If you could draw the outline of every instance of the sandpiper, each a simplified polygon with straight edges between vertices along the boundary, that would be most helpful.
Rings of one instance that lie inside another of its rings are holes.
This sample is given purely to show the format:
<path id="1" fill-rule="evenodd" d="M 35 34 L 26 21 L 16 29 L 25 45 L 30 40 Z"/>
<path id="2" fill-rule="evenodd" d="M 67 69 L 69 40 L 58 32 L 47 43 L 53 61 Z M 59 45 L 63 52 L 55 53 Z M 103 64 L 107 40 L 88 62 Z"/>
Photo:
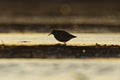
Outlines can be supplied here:
<path id="1" fill-rule="evenodd" d="M 73 38 L 75 38 L 77 37 L 63 30 L 52 30 L 50 34 L 49 35 L 53 34 L 55 38 L 56 39 L 61 42 L 65 42 L 64 43 L 66 46 L 66 42 Z"/>

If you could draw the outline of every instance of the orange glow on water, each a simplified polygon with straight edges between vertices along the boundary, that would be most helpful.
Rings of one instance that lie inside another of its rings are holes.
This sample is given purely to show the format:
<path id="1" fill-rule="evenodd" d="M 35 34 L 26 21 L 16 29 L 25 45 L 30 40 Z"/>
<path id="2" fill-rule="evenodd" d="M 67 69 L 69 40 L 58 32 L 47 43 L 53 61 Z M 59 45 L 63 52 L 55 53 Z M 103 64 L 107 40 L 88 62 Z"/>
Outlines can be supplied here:
<path id="1" fill-rule="evenodd" d="M 1 44 L 3 43 L 9 45 L 36 45 L 43 44 L 41 45 L 46 44 L 60 44 L 58 43 L 62 44 L 62 43 L 57 41 L 54 37 L 53 35 L 49 36 L 48 37 L 48 33 L 8 33 L 10 34 L 6 33 L 1 33 L 0 36 Z M 112 45 L 120 45 L 120 35 L 119 33 L 113 34 L 115 33 L 96 33 L 98 34 L 92 33 L 83 33 L 77 34 L 79 33 L 72 33 L 78 37 L 73 39 L 72 39 L 66 43 L 68 44 L 66 45 L 95 45 L 96 43 L 98 44 L 105 45 L 103 44 Z"/>

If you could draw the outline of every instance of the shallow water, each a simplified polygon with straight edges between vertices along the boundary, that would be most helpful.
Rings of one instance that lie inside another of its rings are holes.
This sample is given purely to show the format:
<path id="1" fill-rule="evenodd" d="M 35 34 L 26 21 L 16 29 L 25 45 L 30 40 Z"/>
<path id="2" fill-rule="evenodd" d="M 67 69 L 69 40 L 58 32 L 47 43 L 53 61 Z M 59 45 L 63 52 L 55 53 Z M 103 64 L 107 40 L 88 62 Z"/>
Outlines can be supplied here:
<path id="1" fill-rule="evenodd" d="M 0 36 L 1 44 L 17 45 L 31 45 L 46 44 L 57 44 L 61 42 L 58 42 L 58 41 L 54 39 L 53 35 L 49 36 L 48 37 L 48 33 L 1 33 Z M 113 45 L 111 44 L 116 45 L 120 45 L 120 33 L 83 33 L 77 34 L 79 33 L 72 33 L 78 37 L 76 38 L 72 39 L 66 43 L 68 44 L 66 45 L 95 45 L 96 43 L 104 45 L 104 44 Z"/>
<path id="2" fill-rule="evenodd" d="M 58 60 L 54 59 L 1 59 L 0 62 L 0 80 L 120 80 L 120 75 L 119 77 L 120 71 L 120 59 L 83 59 L 71 59 L 73 60 L 67 59 L 61 59 L 63 60 L 57 59 Z"/>

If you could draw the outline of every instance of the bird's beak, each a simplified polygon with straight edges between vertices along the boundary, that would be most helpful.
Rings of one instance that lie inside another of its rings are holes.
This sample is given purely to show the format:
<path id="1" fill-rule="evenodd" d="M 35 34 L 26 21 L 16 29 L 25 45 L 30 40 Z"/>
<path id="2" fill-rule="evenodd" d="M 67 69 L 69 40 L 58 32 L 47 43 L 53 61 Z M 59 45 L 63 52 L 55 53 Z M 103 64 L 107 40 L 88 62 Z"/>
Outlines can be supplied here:
<path id="1" fill-rule="evenodd" d="M 50 33 L 49 33 L 48 36 L 52 34 Z"/>

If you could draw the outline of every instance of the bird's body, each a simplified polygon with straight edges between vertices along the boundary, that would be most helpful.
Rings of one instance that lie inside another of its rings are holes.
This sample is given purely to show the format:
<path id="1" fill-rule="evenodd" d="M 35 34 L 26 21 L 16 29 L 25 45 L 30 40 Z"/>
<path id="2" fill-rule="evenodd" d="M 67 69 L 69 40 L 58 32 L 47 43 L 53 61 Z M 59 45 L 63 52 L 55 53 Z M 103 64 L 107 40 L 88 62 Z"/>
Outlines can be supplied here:
<path id="1" fill-rule="evenodd" d="M 65 31 L 61 30 L 52 30 L 51 34 L 53 34 L 56 39 L 61 42 L 64 42 L 66 44 L 65 42 L 69 41 L 71 39 L 77 37 Z"/>

